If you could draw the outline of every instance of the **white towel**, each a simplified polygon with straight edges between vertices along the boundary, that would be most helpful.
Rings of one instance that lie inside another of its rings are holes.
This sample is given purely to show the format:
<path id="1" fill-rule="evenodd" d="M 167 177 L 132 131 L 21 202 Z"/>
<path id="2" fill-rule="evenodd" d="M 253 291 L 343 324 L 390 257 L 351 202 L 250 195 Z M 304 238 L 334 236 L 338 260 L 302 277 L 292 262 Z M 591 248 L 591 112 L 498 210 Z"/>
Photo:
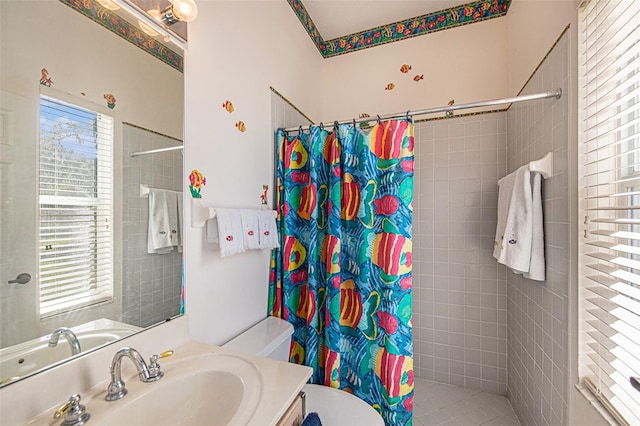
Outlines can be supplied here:
<path id="1" fill-rule="evenodd" d="M 540 173 L 532 173 L 533 184 L 532 191 L 532 223 L 533 228 L 532 235 L 532 242 L 530 267 L 528 273 L 524 273 L 524 277 L 530 279 L 538 281 L 544 281 L 546 268 L 545 266 L 544 243 L 543 218 L 541 187 L 541 182 L 542 178 Z"/>
<path id="2" fill-rule="evenodd" d="M 225 257 L 244 252 L 246 248 L 244 244 L 242 223 L 240 211 L 236 209 L 216 209 L 216 215 L 218 227 L 218 237 L 221 253 L 221 257 Z"/>
<path id="3" fill-rule="evenodd" d="M 262 249 L 271 249 L 280 247 L 278 239 L 278 234 L 276 220 L 273 210 L 259 210 L 258 214 L 260 230 L 259 240 L 260 239 L 259 247 Z"/>
<path id="4" fill-rule="evenodd" d="M 215 219 L 210 219 L 206 221 L 206 225 L 207 241 L 210 243 L 216 244 L 219 242 L 218 229 L 218 225 L 216 219 L 214 218 Z"/>
<path id="5" fill-rule="evenodd" d="M 149 189 L 149 214 L 148 237 L 148 245 L 147 252 L 151 254 L 166 254 L 171 252 L 174 246 L 178 246 L 178 225 L 177 192 L 159 189 Z"/>
<path id="6" fill-rule="evenodd" d="M 177 229 L 178 233 L 177 247 L 177 251 L 181 254 L 183 247 L 183 235 L 182 237 L 183 229 L 183 194 L 181 190 L 175 194 L 177 194 Z"/>
<path id="7" fill-rule="evenodd" d="M 241 211 L 241 215 L 243 231 L 244 244 L 247 249 L 260 249 L 260 239 L 259 237 L 260 233 L 259 210 L 252 210 L 246 209 Z"/>
<path id="8" fill-rule="evenodd" d="M 539 175 L 534 180 L 534 188 L 538 191 L 535 197 L 531 184 L 531 174 L 527 164 L 499 181 L 498 219 L 493 256 L 501 263 L 512 269 L 515 273 L 526 274 L 525 277 L 537 280 L 544 280 L 544 253 L 542 221 L 542 213 Z M 536 206 L 534 209 L 534 199 Z M 535 255 L 533 252 L 535 246 Z"/>

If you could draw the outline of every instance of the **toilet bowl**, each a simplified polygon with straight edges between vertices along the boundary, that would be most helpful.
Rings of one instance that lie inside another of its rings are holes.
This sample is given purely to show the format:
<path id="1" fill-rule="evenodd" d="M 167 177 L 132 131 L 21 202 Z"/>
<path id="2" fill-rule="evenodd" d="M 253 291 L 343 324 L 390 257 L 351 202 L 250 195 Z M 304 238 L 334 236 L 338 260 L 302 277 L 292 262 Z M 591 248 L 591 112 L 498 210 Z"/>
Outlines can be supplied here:
<path id="1" fill-rule="evenodd" d="M 384 422 L 378 413 L 369 405 L 357 397 L 341 390 L 313 384 L 306 384 L 302 390 L 306 396 L 306 413 L 317 412 L 323 426 L 384 426 Z M 286 321 L 273 317 L 267 318 L 222 346 L 225 348 L 287 362 L 289 357 L 289 351 L 293 326 Z"/>

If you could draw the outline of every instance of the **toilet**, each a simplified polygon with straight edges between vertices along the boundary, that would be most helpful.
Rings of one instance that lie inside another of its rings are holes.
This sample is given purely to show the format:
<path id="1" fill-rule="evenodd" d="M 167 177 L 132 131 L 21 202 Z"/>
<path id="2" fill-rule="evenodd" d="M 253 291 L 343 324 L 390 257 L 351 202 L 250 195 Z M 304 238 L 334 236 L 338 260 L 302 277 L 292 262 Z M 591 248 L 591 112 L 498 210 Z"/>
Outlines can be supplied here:
<path id="1" fill-rule="evenodd" d="M 306 384 L 302 390 L 306 396 L 306 413 L 317 412 L 323 426 L 384 426 L 384 422 L 380 415 L 369 405 L 357 397 L 341 390 L 313 384 Z M 257 355 L 281 361 L 288 362 L 293 326 L 284 320 L 272 316 L 267 318 L 222 346 L 235 351 Z"/>

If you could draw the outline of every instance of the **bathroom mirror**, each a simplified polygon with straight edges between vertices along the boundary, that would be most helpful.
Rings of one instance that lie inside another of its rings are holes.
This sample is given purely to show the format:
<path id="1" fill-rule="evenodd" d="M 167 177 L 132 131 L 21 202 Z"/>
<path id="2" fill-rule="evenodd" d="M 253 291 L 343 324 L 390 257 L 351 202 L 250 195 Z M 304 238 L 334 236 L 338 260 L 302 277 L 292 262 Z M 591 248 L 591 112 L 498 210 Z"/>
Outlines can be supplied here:
<path id="1" fill-rule="evenodd" d="M 1 0 L 0 13 L 0 385 L 6 385 L 50 366 L 181 314 L 182 254 L 178 243 L 166 250 L 149 248 L 148 228 L 149 208 L 148 189 L 165 189 L 179 195 L 182 188 L 183 79 L 180 50 L 173 46 L 163 47 L 132 25 L 125 26 L 93 0 Z M 78 11 L 94 10 L 103 21 L 101 26 Z M 170 229 L 176 241 L 182 234 L 177 223 Z M 145 152 L 169 147 L 177 149 L 155 153 Z M 127 36 L 128 41 L 114 33 L 114 29 Z M 158 55 L 175 61 L 159 60 Z"/>

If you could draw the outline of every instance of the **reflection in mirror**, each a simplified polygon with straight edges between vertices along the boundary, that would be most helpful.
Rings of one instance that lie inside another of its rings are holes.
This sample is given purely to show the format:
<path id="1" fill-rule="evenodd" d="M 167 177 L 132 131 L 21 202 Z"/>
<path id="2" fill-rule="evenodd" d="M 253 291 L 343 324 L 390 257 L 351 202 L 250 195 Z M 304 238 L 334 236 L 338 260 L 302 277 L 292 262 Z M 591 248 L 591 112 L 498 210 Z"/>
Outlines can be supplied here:
<path id="1" fill-rule="evenodd" d="M 0 11 L 0 227 L 0 386 L 70 357 L 118 339 L 181 313 L 182 262 L 178 202 L 158 201 L 158 197 L 141 197 L 141 185 L 167 194 L 172 201 L 182 195 L 182 149 L 132 157 L 131 153 L 181 145 L 183 114 L 183 73 L 57 1 L 1 0 Z M 168 241 L 163 250 L 149 249 L 149 206 L 151 201 L 176 207 L 166 221 Z M 82 0 L 81 7 L 98 7 L 92 0 Z"/>

